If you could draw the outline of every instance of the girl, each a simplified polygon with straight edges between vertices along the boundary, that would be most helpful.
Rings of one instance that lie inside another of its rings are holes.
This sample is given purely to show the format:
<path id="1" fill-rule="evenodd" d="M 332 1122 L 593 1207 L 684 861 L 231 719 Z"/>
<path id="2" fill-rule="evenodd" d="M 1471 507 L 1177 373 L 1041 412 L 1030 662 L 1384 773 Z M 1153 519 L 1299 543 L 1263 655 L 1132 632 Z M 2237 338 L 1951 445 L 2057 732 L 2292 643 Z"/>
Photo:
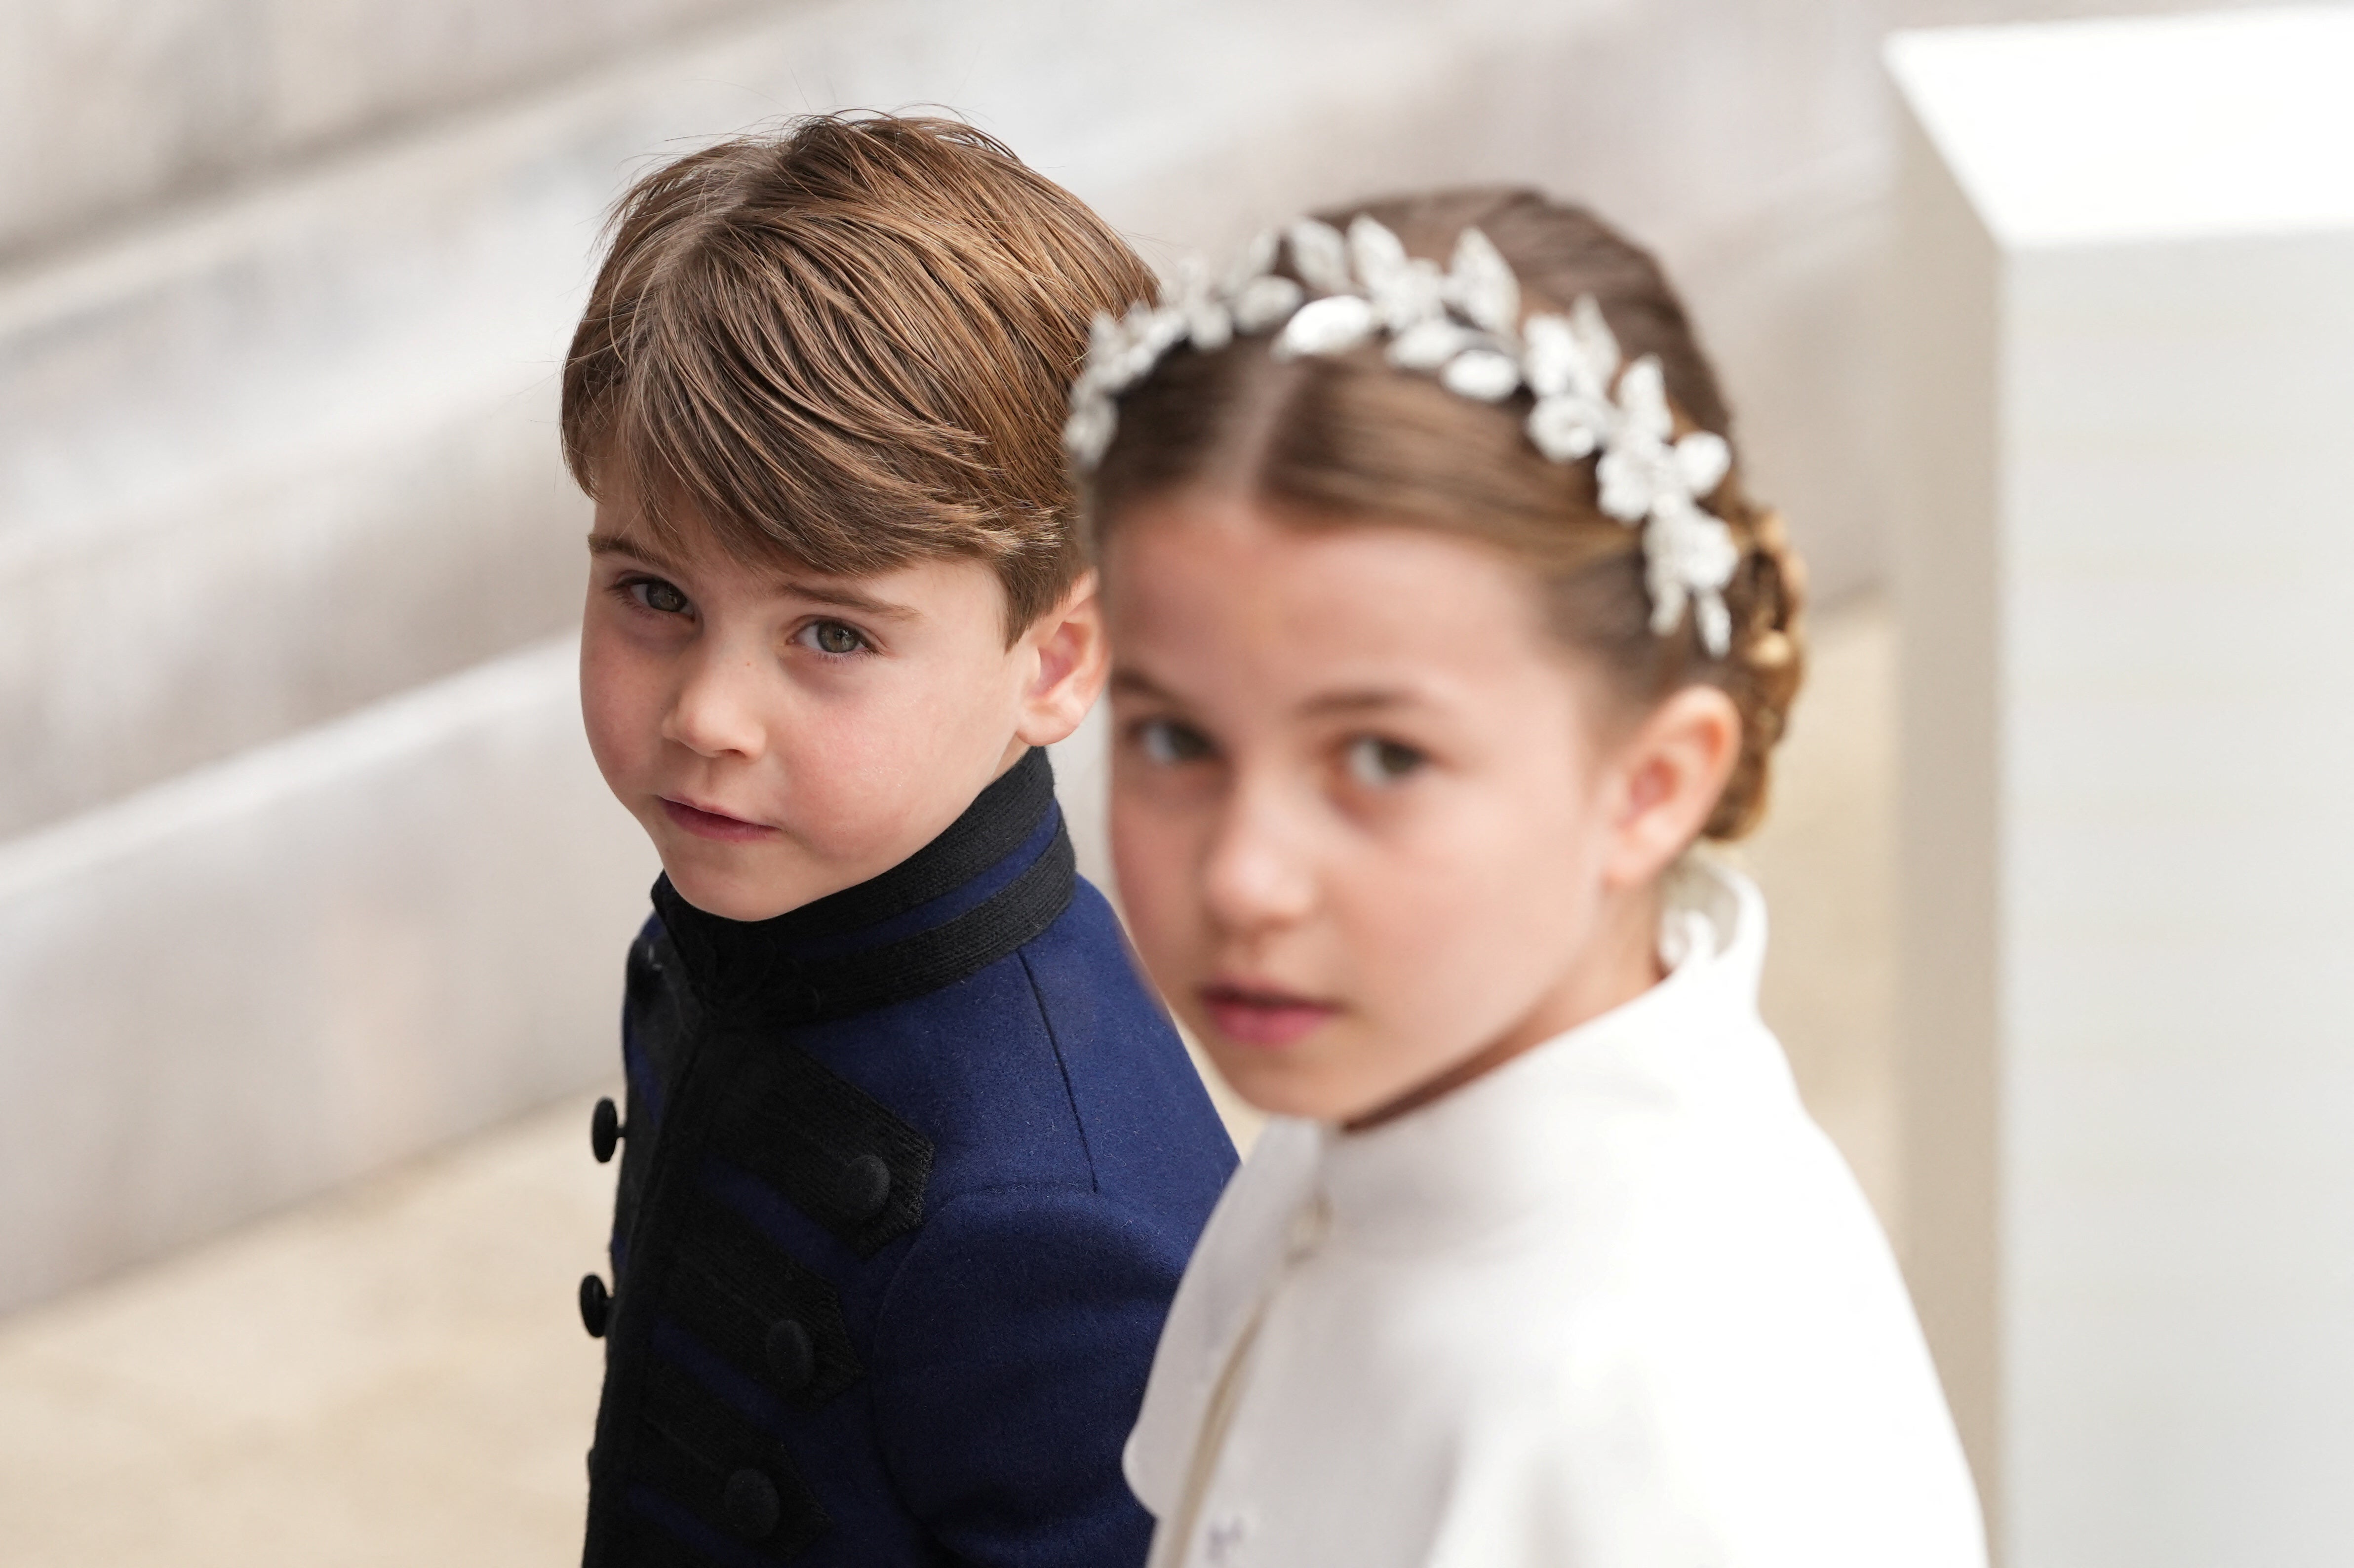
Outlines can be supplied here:
<path id="1" fill-rule="evenodd" d="M 1140 952 L 1233 1086 L 1276 1118 L 1219 1206 L 1179 1289 L 1126 1457 L 1130 1484 L 1157 1518 L 1154 1563 L 1233 1567 L 1571 1564 L 1583 1568 L 1964 1568 L 1985 1561 L 1978 1504 L 1893 1259 L 1850 1175 L 1805 1112 L 1755 1001 L 1766 924 L 1757 890 L 1691 846 L 1751 826 L 1800 670 L 1798 574 L 1776 519 L 1743 495 L 1718 388 L 1674 295 L 1650 260 L 1587 214 L 1523 192 L 1456 192 L 1384 203 L 1263 240 L 1217 285 L 1196 269 L 1122 323 L 1100 322 L 1066 437 L 1086 482 L 1115 648 L 1113 829 L 1119 880 Z"/>

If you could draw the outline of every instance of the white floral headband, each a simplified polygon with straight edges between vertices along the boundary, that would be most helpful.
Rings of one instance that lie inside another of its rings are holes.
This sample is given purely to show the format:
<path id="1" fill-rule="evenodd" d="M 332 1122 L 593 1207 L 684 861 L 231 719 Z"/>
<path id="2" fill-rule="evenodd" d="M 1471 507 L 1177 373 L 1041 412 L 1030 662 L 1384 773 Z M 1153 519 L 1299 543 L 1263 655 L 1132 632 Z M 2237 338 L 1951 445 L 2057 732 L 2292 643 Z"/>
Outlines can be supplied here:
<path id="1" fill-rule="evenodd" d="M 1391 229 L 1361 214 L 1343 233 L 1312 218 L 1294 222 L 1283 235 L 1302 283 L 1273 273 L 1279 237 L 1262 233 L 1225 280 L 1214 284 L 1199 259 L 1189 258 L 1154 307 L 1139 302 L 1122 319 L 1097 314 L 1085 366 L 1072 389 L 1064 444 L 1082 471 L 1097 466 L 1117 428 L 1117 397 L 1148 376 L 1164 354 L 1182 342 L 1206 352 L 1281 327 L 1271 350 L 1278 358 L 1344 354 L 1385 333 L 1388 361 L 1405 369 L 1435 373 L 1450 391 L 1485 402 L 1500 402 L 1525 385 L 1536 400 L 1526 423 L 1531 440 L 1548 460 L 1569 464 L 1596 454 L 1600 507 L 1608 516 L 1642 530 L 1653 633 L 1671 634 L 1691 605 L 1705 648 L 1719 658 L 1730 648 L 1730 618 L 1722 596 L 1741 558 L 1729 527 L 1698 503 L 1729 471 L 1732 453 L 1723 439 L 1705 430 L 1675 437 L 1659 360 L 1649 355 L 1621 369 L 1621 351 L 1592 296 L 1580 296 L 1569 315 L 1537 313 L 1521 323 L 1519 283 L 1499 250 L 1476 228 L 1462 231 L 1448 270 L 1410 255 Z"/>

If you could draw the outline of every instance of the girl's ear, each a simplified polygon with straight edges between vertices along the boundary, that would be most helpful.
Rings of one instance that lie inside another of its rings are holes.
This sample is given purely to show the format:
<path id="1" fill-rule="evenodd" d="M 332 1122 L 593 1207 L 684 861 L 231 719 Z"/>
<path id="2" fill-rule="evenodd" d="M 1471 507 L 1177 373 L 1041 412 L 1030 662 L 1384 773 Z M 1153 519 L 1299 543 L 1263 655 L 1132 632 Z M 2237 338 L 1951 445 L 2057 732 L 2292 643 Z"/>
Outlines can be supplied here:
<path id="1" fill-rule="evenodd" d="M 1739 757 L 1743 722 L 1729 695 L 1712 686 L 1690 685 L 1677 691 L 1652 711 L 1624 742 L 1614 763 L 1617 807 L 1603 869 L 1606 883 L 1618 889 L 1643 886 L 1660 875 L 1699 836 L 1727 783 Z"/>
<path id="2" fill-rule="evenodd" d="M 1016 647 L 1035 660 L 1023 695 L 1015 734 L 1028 745 L 1045 746 L 1063 739 L 1076 729 L 1102 691 L 1108 675 L 1108 652 L 1095 571 L 1083 573 L 1057 604 L 1037 619 L 1023 634 Z"/>

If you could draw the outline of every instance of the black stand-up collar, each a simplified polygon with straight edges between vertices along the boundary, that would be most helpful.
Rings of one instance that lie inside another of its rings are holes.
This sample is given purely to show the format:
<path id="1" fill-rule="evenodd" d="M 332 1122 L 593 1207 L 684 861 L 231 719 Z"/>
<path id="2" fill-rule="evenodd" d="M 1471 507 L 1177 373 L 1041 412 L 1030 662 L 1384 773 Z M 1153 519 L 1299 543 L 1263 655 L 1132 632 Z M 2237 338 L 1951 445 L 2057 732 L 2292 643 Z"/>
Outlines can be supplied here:
<path id="1" fill-rule="evenodd" d="M 663 875 L 652 890 L 656 911 L 700 1001 L 716 1012 L 789 1024 L 848 1016 L 939 989 L 995 962 L 1043 932 L 1068 904 L 1076 882 L 1072 848 L 1054 797 L 1052 770 L 1044 749 L 1035 748 L 988 787 L 956 821 L 913 856 L 874 878 L 768 920 L 742 923 L 710 915 L 688 904 Z"/>

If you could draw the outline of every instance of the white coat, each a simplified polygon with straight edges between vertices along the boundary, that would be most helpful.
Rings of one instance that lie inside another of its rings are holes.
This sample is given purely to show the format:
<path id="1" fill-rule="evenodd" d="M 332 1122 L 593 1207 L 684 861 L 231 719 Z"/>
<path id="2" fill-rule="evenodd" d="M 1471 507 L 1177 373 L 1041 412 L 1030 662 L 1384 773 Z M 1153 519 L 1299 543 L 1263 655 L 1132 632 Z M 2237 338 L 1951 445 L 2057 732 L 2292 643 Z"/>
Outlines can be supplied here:
<path id="1" fill-rule="evenodd" d="M 1984 1568 L 1980 1513 L 1949 1414 L 1893 1255 L 1850 1172 L 1801 1106 L 1780 1047 L 1755 1012 L 1766 925 L 1762 898 L 1738 874 L 1696 862 L 1672 879 L 1660 948 L 1671 972 L 1649 992 L 1397 1119 L 1355 1134 L 1301 1120 L 1275 1120 L 1221 1200 L 1175 1297 L 1125 1460 L 1130 1486 L 1158 1520 L 1152 1563 L 1165 1568 Z"/>

